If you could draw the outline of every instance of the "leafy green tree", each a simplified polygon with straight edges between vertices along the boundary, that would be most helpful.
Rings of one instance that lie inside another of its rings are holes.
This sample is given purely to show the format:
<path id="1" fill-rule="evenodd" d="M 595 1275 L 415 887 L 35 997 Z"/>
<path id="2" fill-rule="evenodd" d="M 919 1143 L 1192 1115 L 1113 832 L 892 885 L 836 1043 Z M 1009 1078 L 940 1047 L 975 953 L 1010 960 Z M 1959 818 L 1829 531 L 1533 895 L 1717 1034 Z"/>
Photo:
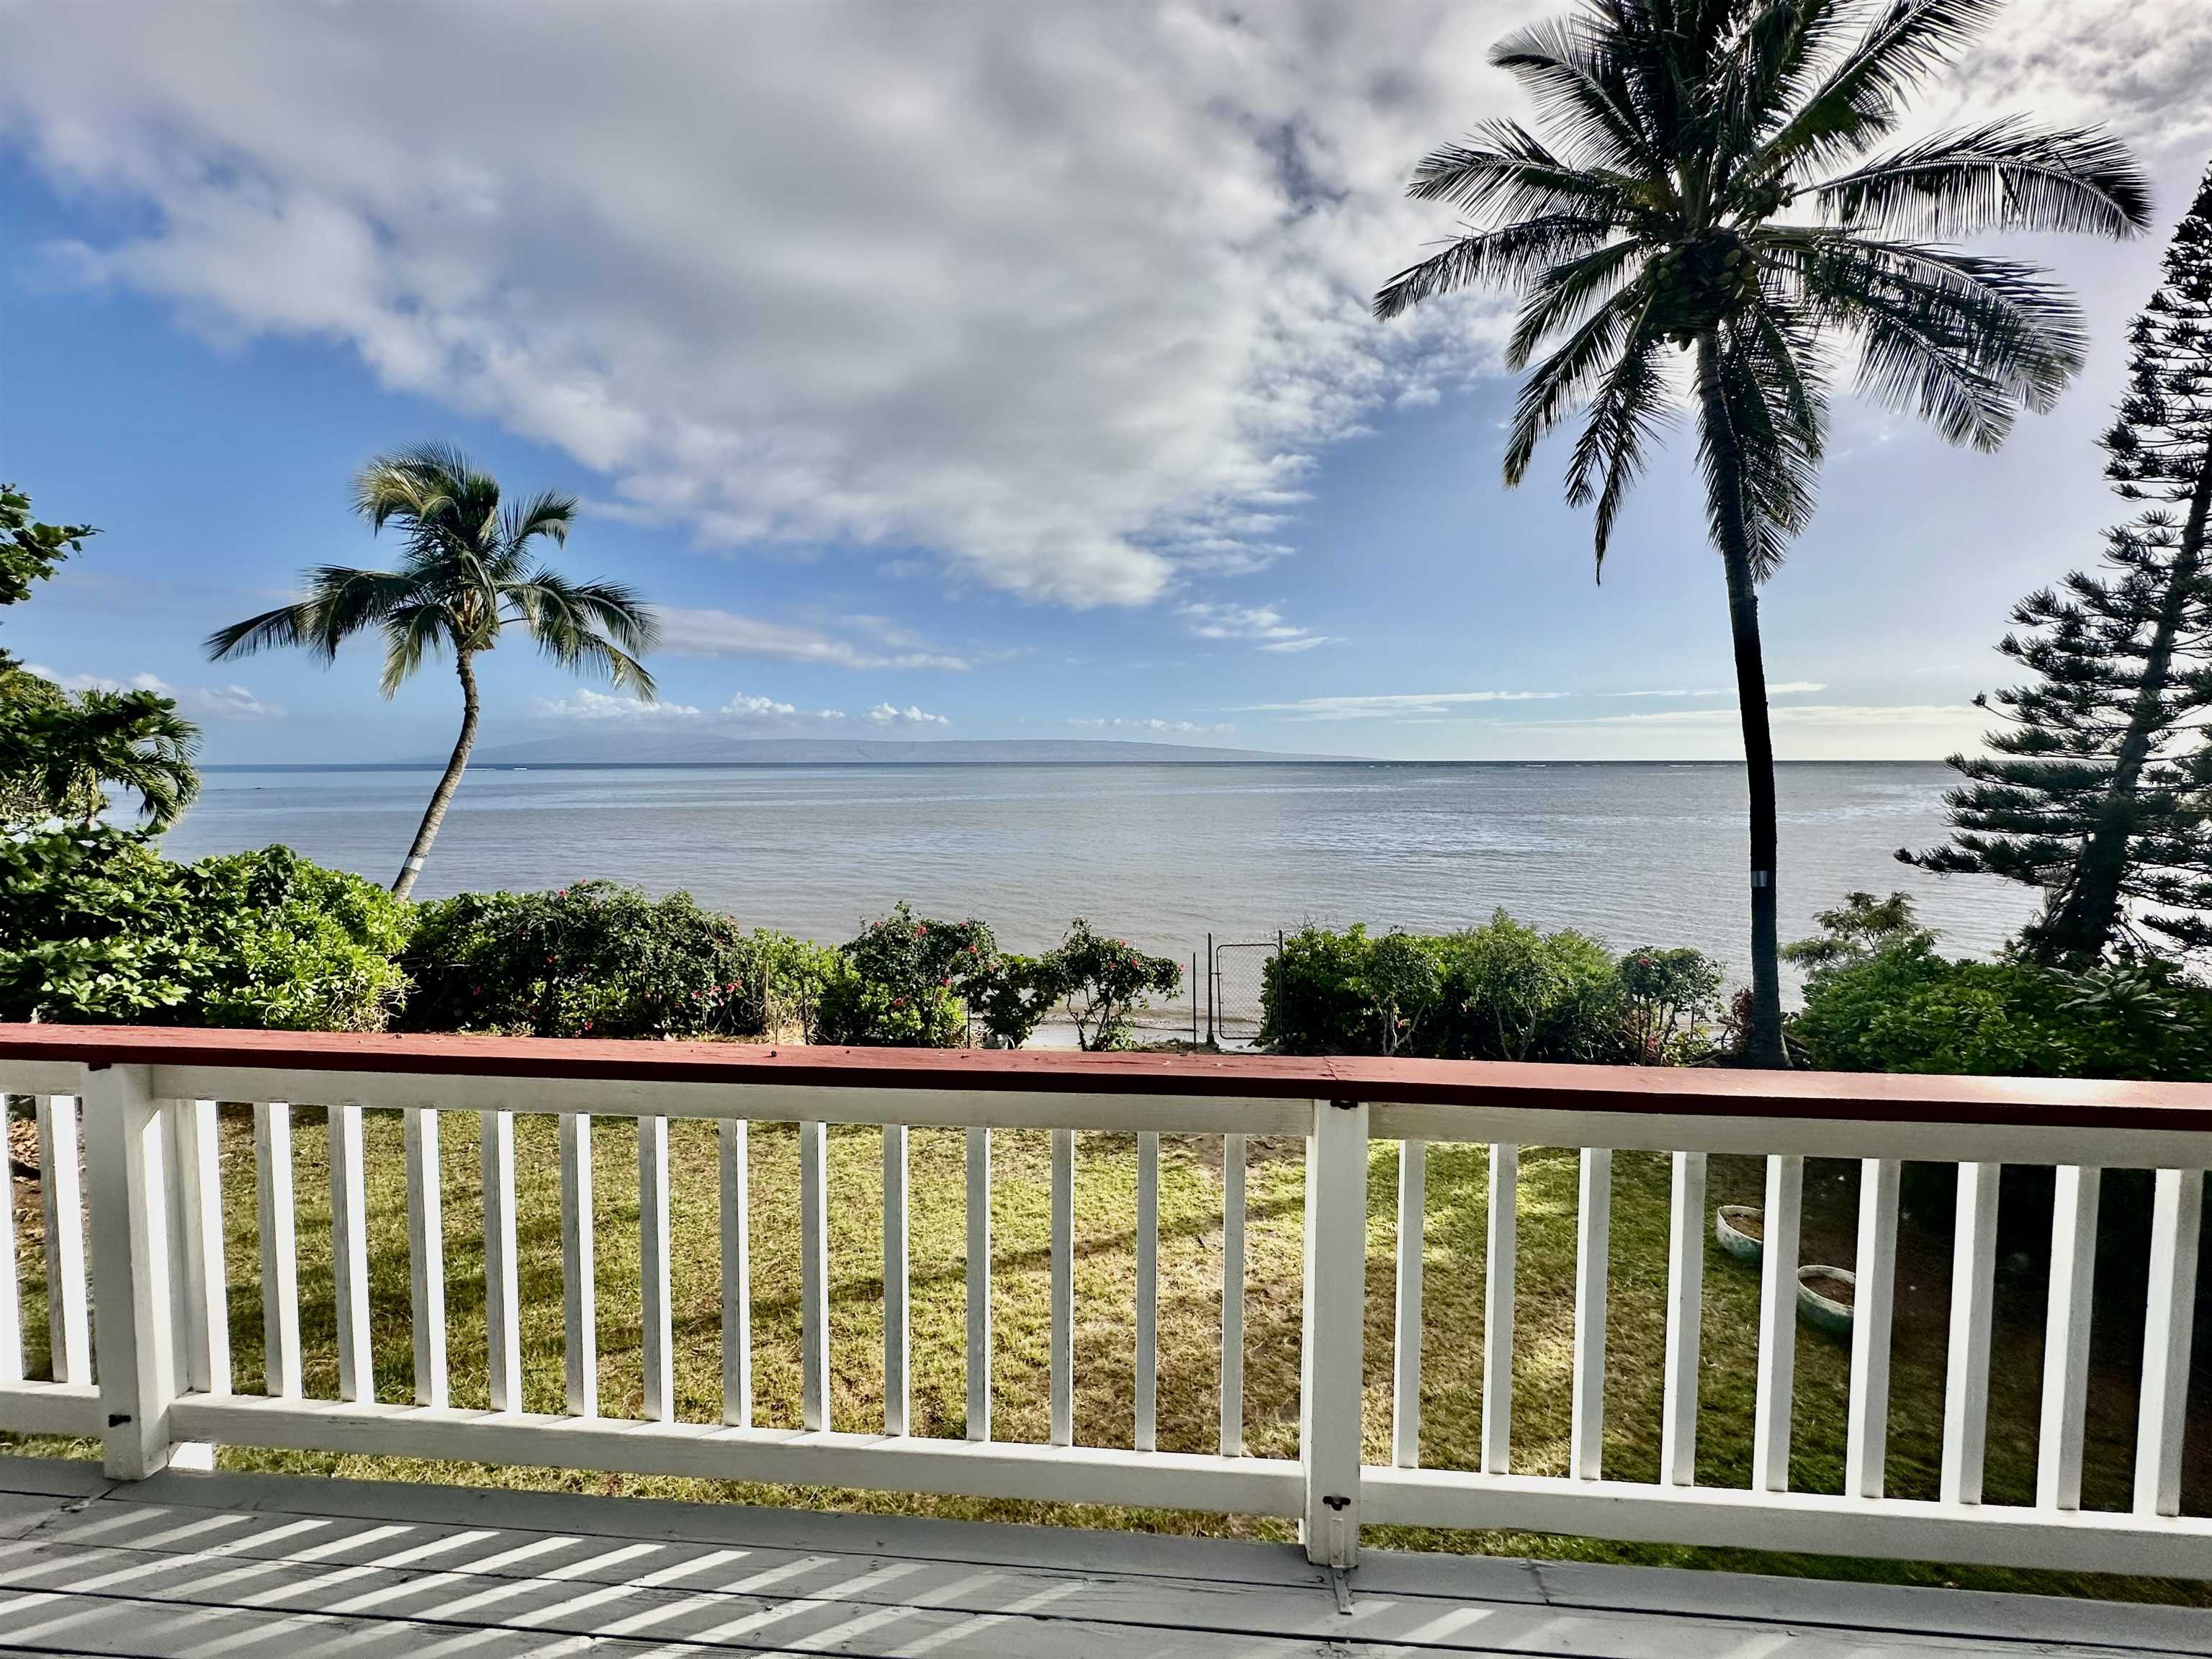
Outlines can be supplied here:
<path id="1" fill-rule="evenodd" d="M 1711 538 L 1723 567 L 1749 786 L 1753 987 L 1745 1059 L 1782 1066 L 1774 776 L 1757 593 L 1809 518 L 1826 430 L 1829 364 L 1836 344 L 1855 345 L 1860 389 L 1886 404 L 1918 410 L 1948 441 L 1996 447 L 2020 408 L 2046 409 L 2083 362 L 2083 327 L 2075 305 L 2034 266 L 1964 253 L 1945 243 L 1976 231 L 2078 230 L 2124 237 L 2146 224 L 2148 191 L 2121 145 L 2101 132 L 2002 119 L 1863 155 L 1903 122 L 1908 94 L 1966 45 L 1998 8 L 1991 0 L 1589 0 L 1572 15 L 1514 34 L 1492 53 L 1532 94 L 1551 140 L 1502 119 L 1431 154 L 1414 170 L 1410 195 L 1455 206 L 1475 222 L 1381 289 L 1374 310 L 1385 319 L 1431 297 L 1474 285 L 1515 284 L 1525 292 L 1506 355 L 1517 370 L 1547 350 L 1522 386 L 1504 460 L 1509 483 L 1525 477 L 1539 439 L 1580 410 L 1588 411 L 1566 472 L 1569 502 L 1593 505 L 1600 568 L 1621 505 L 1674 405 L 1686 360 Z"/>
<path id="2" fill-rule="evenodd" d="M 173 702 L 149 690 L 88 690 L 75 695 L 25 668 L 7 651 L 0 648 L 0 824 L 22 824 L 57 816 L 89 824 L 108 805 L 105 786 L 112 783 L 138 795 L 141 814 L 154 832 L 167 829 L 197 796 L 200 781 L 192 761 L 200 740 L 197 727 L 177 715 Z M 0 607 L 21 603 L 95 532 L 90 526 L 46 524 L 31 518 L 29 497 L 12 485 L 0 486 Z"/>
<path id="3" fill-rule="evenodd" d="M 1172 959 L 1146 955 L 1121 939 L 1100 935 L 1085 919 L 1075 918 L 1060 943 L 1042 958 L 1040 971 L 1056 988 L 1076 1029 L 1080 1048 L 1090 1052 L 1124 1047 L 1130 1035 L 1133 1013 L 1151 994 L 1171 995 L 1182 984 L 1182 965 Z"/>
<path id="4" fill-rule="evenodd" d="M 1814 914 L 1821 933 L 1783 947 L 1783 958 L 1814 975 L 1861 962 L 1883 951 L 1909 945 L 1932 945 L 1936 935 L 1919 923 L 1911 896 L 1899 890 L 1879 901 L 1869 891 L 1848 892 L 1842 905 Z"/>
<path id="5" fill-rule="evenodd" d="M 1413 1045 L 1425 1020 L 1435 1011 L 1442 998 L 1443 984 L 1433 957 L 1419 939 L 1395 930 L 1370 945 L 1364 968 L 1364 984 L 1375 1008 L 1382 1054 L 1389 1057 Z"/>
<path id="6" fill-rule="evenodd" d="M 504 506 L 499 483 L 447 446 L 425 445 L 373 459 L 356 478 L 356 509 L 374 532 L 396 525 L 404 548 L 399 568 L 391 572 L 323 565 L 303 574 L 306 598 L 216 631 L 206 641 L 211 657 L 220 660 L 276 647 L 304 648 L 327 663 L 353 635 L 375 629 L 386 642 L 381 690 L 390 698 L 428 656 L 452 650 L 465 708 L 459 735 L 392 890 L 400 898 L 410 895 L 465 771 L 481 717 L 475 659 L 495 647 L 507 626 L 518 624 L 544 655 L 565 668 L 597 673 L 649 702 L 655 683 L 638 659 L 658 643 L 658 621 L 631 587 L 610 581 L 571 582 L 539 559 L 538 542 L 563 545 L 576 508 L 573 496 L 551 490 Z"/>
<path id="7" fill-rule="evenodd" d="M 2189 949 L 2212 947 L 2212 753 L 2201 734 L 2212 704 L 2212 574 L 2204 561 L 2208 515 L 2212 513 L 2212 169 L 2169 246 L 2160 284 L 2131 328 L 2129 386 L 2106 442 L 2109 472 L 2124 499 L 2155 502 L 2131 524 L 2109 532 L 2102 575 L 2080 572 L 2021 601 L 2000 650 L 2036 677 L 1994 697 L 2006 725 L 1986 738 L 1990 754 L 1950 758 L 1967 783 L 1948 795 L 1954 835 L 1948 845 L 1899 857 L 1936 872 L 1994 874 L 2044 890 L 2044 910 L 2021 933 L 2023 953 L 2041 964 L 2085 969 L 2118 945 L 2139 945 L 2138 927 Z"/>
<path id="8" fill-rule="evenodd" d="M 1693 948 L 1644 946 L 1625 954 L 1618 965 L 1626 1009 L 1626 1026 L 1636 1057 L 1650 1063 L 1671 1063 L 1701 1059 L 1711 1051 L 1704 1024 L 1720 1000 L 1724 979 L 1720 966 Z"/>
<path id="9" fill-rule="evenodd" d="M 866 926 L 856 938 L 840 947 L 847 970 L 830 980 L 822 991 L 819 1032 L 823 1042 L 873 1046 L 957 1047 L 967 1041 L 968 1014 L 974 998 L 988 984 L 1000 956 L 989 927 L 974 919 L 956 922 L 915 915 L 902 900 L 888 916 Z"/>

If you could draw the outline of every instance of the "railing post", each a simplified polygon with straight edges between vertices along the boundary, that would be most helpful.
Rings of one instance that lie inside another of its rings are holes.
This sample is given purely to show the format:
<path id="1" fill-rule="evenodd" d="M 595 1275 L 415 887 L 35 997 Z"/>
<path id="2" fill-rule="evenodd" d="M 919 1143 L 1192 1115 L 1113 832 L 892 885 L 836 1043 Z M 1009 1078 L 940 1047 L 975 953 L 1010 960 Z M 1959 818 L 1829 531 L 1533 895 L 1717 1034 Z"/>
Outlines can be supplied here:
<path id="1" fill-rule="evenodd" d="M 1358 1540 L 1361 1469 L 1369 1111 L 1363 1102 L 1316 1102 L 1313 1132 L 1307 1150 L 1300 1446 L 1306 1500 L 1301 1536 L 1310 1562 L 1342 1569 L 1355 1565 Z"/>
<path id="2" fill-rule="evenodd" d="M 125 1065 L 87 1067 L 82 1096 L 92 1195 L 91 1215 L 97 1320 L 95 1358 L 105 1419 L 105 1472 L 114 1480 L 140 1480 L 167 1467 L 172 1452 L 169 1408 L 175 1396 L 177 1352 L 173 1322 L 167 1135 L 158 1103 L 151 1097 L 149 1067 Z"/>

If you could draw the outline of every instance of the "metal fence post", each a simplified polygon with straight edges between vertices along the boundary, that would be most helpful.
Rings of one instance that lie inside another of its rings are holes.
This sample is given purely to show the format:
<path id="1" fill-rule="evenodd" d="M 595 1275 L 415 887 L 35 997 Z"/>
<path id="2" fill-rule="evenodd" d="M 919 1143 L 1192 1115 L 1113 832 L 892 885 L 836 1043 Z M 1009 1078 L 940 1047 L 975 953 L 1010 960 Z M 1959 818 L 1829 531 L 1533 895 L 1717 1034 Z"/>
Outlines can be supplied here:
<path id="1" fill-rule="evenodd" d="M 136 1064 L 87 1067 L 83 1091 L 96 1323 L 95 1362 L 106 1424 L 104 1470 L 113 1480 L 140 1480 L 167 1466 L 173 1448 L 168 1412 L 177 1389 L 177 1351 L 172 1306 L 168 1171 L 163 1115 L 150 1094 L 150 1068 Z"/>
<path id="2" fill-rule="evenodd" d="M 1369 1108 L 1362 1102 L 1316 1102 L 1307 1161 L 1300 1449 L 1306 1497 L 1301 1536 L 1310 1562 L 1343 1570 L 1355 1565 L 1358 1543 L 1361 1470 Z"/>
<path id="3" fill-rule="evenodd" d="M 1206 1041 L 1210 1044 L 1216 1041 L 1216 1033 L 1214 1015 L 1215 982 L 1218 969 L 1212 935 L 1210 930 L 1206 935 Z"/>

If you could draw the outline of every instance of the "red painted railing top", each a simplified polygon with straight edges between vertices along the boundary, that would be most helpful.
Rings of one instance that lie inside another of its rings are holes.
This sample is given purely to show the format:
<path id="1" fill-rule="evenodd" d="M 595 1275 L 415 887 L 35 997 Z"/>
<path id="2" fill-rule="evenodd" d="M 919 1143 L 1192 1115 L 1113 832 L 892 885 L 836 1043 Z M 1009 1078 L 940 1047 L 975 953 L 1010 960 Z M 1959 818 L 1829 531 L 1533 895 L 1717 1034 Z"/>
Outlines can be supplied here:
<path id="1" fill-rule="evenodd" d="M 388 1035 L 0 1024 L 0 1059 L 532 1078 L 915 1089 L 1341 1099 L 1571 1110 L 1967 1123 L 2066 1125 L 2212 1131 L 2212 1085 L 1454 1061 L 1400 1059 L 1137 1052 L 885 1048 L 514 1037 L 446 1034 Z"/>

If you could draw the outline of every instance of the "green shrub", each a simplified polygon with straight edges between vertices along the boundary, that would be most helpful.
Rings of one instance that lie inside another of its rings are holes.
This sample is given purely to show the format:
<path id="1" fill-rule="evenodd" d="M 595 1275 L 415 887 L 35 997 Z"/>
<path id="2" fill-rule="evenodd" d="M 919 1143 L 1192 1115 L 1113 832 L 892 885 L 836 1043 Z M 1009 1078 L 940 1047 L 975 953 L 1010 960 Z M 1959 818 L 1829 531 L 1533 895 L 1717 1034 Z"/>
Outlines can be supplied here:
<path id="1" fill-rule="evenodd" d="M 1262 1044 L 1280 1052 L 1304 1054 L 1398 1054 L 1437 1058 L 1611 1063 L 1681 1063 L 1708 1052 L 1703 1024 L 1721 988 L 1720 969 L 1695 951 L 1643 949 L 1616 961 L 1599 942 L 1571 930 L 1546 934 L 1498 911 L 1485 924 L 1448 935 L 1370 938 L 1361 926 L 1340 931 L 1310 927 L 1290 937 L 1264 973 Z"/>
<path id="2" fill-rule="evenodd" d="M 1042 978 L 1054 988 L 1075 1024 L 1079 1046 L 1087 1052 L 1115 1048 L 1127 1043 L 1133 1012 L 1150 994 L 1173 994 L 1182 982 L 1182 965 L 1171 959 L 1146 955 L 1121 939 L 1101 936 L 1083 918 L 1075 918 L 1062 941 L 1038 964 Z"/>
<path id="3" fill-rule="evenodd" d="M 990 928 L 976 920 L 951 922 L 915 915 L 903 901 L 886 918 L 865 926 L 860 935 L 840 948 L 844 964 L 823 988 L 817 1038 L 823 1042 L 871 1046 L 957 1047 L 967 1042 L 969 999 L 988 986 L 1000 957 Z"/>
<path id="4" fill-rule="evenodd" d="M 52 828 L 0 837 L 0 1018 L 75 1023 L 149 1023 L 299 1030 L 374 1030 L 384 1027 L 405 989 L 405 976 L 392 959 L 410 927 L 410 908 L 361 878 L 319 867 L 281 846 L 180 866 L 162 859 L 143 836 L 95 825 Z"/>
<path id="5" fill-rule="evenodd" d="M 414 927 L 413 908 L 380 886 L 354 874 L 323 868 L 280 845 L 257 851 L 207 859 L 185 868 L 184 879 L 201 920 L 202 938 L 210 948 L 199 1016 L 209 1025 L 289 1030 L 381 1030 L 404 1000 L 408 981 L 397 959 Z"/>
<path id="6" fill-rule="evenodd" d="M 1061 981 L 1045 959 L 1012 953 L 1000 954 L 994 970 L 972 991 L 971 1011 L 989 1037 L 1003 1047 L 1019 1048 L 1027 1041 L 1061 996 Z"/>
<path id="7" fill-rule="evenodd" d="M 702 908 L 685 892 L 656 899 L 611 883 L 593 881 L 550 892 L 465 894 L 420 907 L 420 921 L 403 962 L 416 987 L 405 1008 L 404 1025 L 415 1030 L 492 1030 L 551 1036 L 646 1037 L 763 1036 L 790 1024 L 808 1024 L 834 969 L 830 952 L 785 935 L 744 932 L 733 919 Z"/>
<path id="8" fill-rule="evenodd" d="M 2143 964 L 2072 975 L 2017 962 L 1952 961 L 1937 955 L 1923 938 L 1814 975 L 1791 1031 L 1815 1067 L 1832 1070 L 2116 1079 L 2212 1079 L 2212 994 L 2163 964 Z"/>

